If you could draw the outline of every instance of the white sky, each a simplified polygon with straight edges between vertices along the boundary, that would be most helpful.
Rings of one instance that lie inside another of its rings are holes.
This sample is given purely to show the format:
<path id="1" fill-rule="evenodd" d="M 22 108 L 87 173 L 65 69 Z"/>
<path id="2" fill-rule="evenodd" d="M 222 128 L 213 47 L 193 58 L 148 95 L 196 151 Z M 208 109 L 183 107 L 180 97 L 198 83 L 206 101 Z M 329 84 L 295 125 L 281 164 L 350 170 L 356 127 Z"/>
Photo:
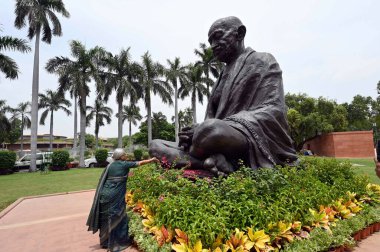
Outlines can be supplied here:
<path id="1" fill-rule="evenodd" d="M 98 45 L 115 54 L 122 48 L 131 47 L 132 60 L 139 61 L 144 52 L 149 50 L 154 60 L 166 65 L 166 59 L 180 58 L 183 65 L 195 61 L 194 49 L 198 47 L 200 42 L 207 43 L 207 33 L 210 26 L 216 19 L 233 15 L 239 17 L 248 29 L 244 43 L 257 51 L 270 52 L 275 56 L 283 71 L 284 87 L 286 92 L 297 93 L 306 93 L 313 97 L 323 96 L 340 102 L 350 102 L 355 94 L 376 97 L 376 83 L 380 80 L 380 1 L 371 0 L 351 1 L 347 0 L 337 1 L 328 0 L 320 1 L 291 0 L 285 1 L 264 0 L 260 1 L 202 0 L 183 1 L 179 0 L 64 0 L 66 8 L 72 16 L 68 19 L 60 17 L 63 31 L 63 37 L 54 37 L 51 46 L 41 42 L 40 51 L 40 92 L 50 89 L 56 89 L 58 85 L 56 75 L 48 74 L 44 68 L 48 59 L 57 56 L 70 56 L 69 41 L 74 39 L 82 42 L 89 48 Z M 10 106 L 17 106 L 17 104 L 31 99 L 33 53 L 23 54 L 16 52 L 5 53 L 15 59 L 22 71 L 17 80 L 9 81 L 0 73 L 0 99 L 5 99 Z M 27 29 L 17 30 L 13 25 L 15 17 L 14 12 L 15 1 L 7 0 L 0 0 L 0 12 L 1 36 L 8 35 L 26 39 Z M 73 132 L 73 120 L 62 112 L 57 112 L 54 119 L 54 134 L 72 137 Z M 170 121 L 174 113 L 174 107 L 162 104 L 159 97 L 153 97 L 153 112 L 162 111 Z M 117 137 L 117 121 L 115 117 L 111 124 L 100 129 L 100 137 Z M 198 121 L 203 121 L 205 105 L 197 104 Z M 49 122 L 44 126 L 39 126 L 39 134 L 49 133 Z M 190 106 L 190 100 L 179 101 L 180 110 Z M 116 113 L 117 107 L 114 97 L 107 103 Z M 94 87 L 92 83 L 92 91 L 89 100 L 89 106 L 93 103 L 95 96 Z M 146 115 L 143 103 L 139 101 L 142 115 Z M 127 122 L 124 126 L 123 134 L 128 135 Z M 94 134 L 93 124 L 86 132 Z M 34 49 L 34 40 L 29 44 Z M 137 131 L 135 126 L 133 133 Z"/>

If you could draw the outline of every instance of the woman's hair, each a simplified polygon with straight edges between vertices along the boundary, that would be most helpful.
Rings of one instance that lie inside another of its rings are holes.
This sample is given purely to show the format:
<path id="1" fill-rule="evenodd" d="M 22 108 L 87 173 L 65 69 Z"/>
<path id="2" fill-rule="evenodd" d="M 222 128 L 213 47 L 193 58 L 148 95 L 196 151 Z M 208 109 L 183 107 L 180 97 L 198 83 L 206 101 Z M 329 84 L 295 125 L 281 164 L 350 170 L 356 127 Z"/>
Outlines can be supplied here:
<path id="1" fill-rule="evenodd" d="M 112 157 L 115 160 L 119 160 L 122 156 L 126 155 L 126 153 L 124 149 L 122 148 L 118 148 L 116 149 L 115 149 L 113 154 Z"/>

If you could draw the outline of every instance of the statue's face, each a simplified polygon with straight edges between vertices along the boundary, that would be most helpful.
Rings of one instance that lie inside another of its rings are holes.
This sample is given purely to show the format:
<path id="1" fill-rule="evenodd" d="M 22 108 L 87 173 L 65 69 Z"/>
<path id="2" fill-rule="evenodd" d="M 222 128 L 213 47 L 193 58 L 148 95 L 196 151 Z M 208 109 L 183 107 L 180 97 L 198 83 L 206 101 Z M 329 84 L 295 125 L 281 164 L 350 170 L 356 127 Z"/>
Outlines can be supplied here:
<path id="1" fill-rule="evenodd" d="M 210 29 L 208 36 L 208 40 L 211 46 L 214 55 L 219 61 L 227 63 L 234 55 L 237 51 L 238 46 L 237 31 L 235 28 L 226 26 L 223 22 L 219 23 L 214 23 Z"/>

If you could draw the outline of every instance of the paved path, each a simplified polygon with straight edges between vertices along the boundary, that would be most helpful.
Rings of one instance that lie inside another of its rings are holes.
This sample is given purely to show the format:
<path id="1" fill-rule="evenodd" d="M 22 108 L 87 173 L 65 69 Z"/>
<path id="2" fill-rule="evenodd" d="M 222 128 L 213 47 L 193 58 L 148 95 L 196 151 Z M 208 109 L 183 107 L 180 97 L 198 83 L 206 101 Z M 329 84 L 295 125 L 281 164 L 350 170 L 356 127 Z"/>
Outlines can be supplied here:
<path id="1" fill-rule="evenodd" d="M 107 251 L 100 248 L 99 244 L 98 233 L 87 232 L 86 220 L 91 207 L 94 191 L 88 191 L 86 192 L 74 193 L 44 197 L 25 199 L 9 212 L 0 219 L 0 237 L 1 251 L 14 252 L 12 251 L 49 252 L 73 251 L 77 252 L 98 251 Z M 127 249 L 130 251 L 138 251 L 134 249 Z"/>
<path id="2" fill-rule="evenodd" d="M 1 217 L 0 214 L 0 251 L 15 252 L 23 251 L 24 252 L 76 252 L 107 251 L 99 247 L 98 233 L 94 235 L 90 232 L 87 232 L 86 220 L 92 203 L 94 191 L 82 192 L 48 196 L 24 199 L 10 211 Z M 374 234 L 358 244 L 359 246 L 355 248 L 354 252 L 380 252 L 380 232 Z M 134 248 L 124 250 L 127 252 L 139 252 Z"/>

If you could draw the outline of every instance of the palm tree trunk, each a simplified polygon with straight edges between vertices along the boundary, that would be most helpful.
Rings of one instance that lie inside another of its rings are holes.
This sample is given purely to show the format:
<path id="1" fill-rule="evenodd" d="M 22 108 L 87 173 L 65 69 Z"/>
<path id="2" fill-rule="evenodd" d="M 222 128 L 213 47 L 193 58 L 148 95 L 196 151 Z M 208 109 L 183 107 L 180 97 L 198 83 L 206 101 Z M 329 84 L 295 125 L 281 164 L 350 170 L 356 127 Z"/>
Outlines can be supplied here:
<path id="1" fill-rule="evenodd" d="M 132 120 L 130 120 L 129 123 L 129 152 L 132 152 L 132 136 L 131 138 L 132 135 L 131 130 Z"/>
<path id="2" fill-rule="evenodd" d="M 122 124 L 123 126 L 122 117 L 122 112 L 123 108 L 122 99 L 118 99 L 118 148 L 122 148 L 123 147 L 122 144 Z"/>
<path id="3" fill-rule="evenodd" d="M 21 123 L 21 130 L 20 134 L 21 132 L 20 145 L 20 154 L 19 154 L 21 158 L 23 155 L 23 138 L 24 122 L 24 114 L 22 114 Z"/>
<path id="4" fill-rule="evenodd" d="M 192 103 L 193 117 L 193 124 L 196 124 L 197 123 L 196 108 L 196 93 L 197 92 L 193 91 L 191 101 L 192 99 Z"/>
<path id="5" fill-rule="evenodd" d="M 84 158 L 85 148 L 85 144 L 86 124 L 86 95 L 84 92 L 84 90 L 81 91 L 80 106 L 80 152 L 79 167 L 85 167 Z"/>
<path id="6" fill-rule="evenodd" d="M 150 93 L 150 89 L 147 89 L 147 94 L 146 92 L 147 98 L 147 117 L 148 133 L 148 147 L 151 142 L 152 140 L 152 128 L 151 111 L 151 104 Z"/>
<path id="7" fill-rule="evenodd" d="M 174 101 L 175 105 L 174 103 L 175 111 L 175 139 L 177 145 L 179 143 L 179 139 L 178 135 L 179 131 L 178 112 L 178 88 L 176 84 L 174 87 L 174 93 L 175 97 Z"/>
<path id="8" fill-rule="evenodd" d="M 77 100 L 76 91 L 74 91 L 74 132 L 73 149 L 73 156 L 76 157 L 77 155 L 77 150 L 78 140 L 77 131 Z"/>
<path id="9" fill-rule="evenodd" d="M 98 118 L 96 115 L 95 122 L 96 122 L 95 129 L 95 148 L 97 149 L 99 148 L 98 143 L 98 139 L 99 127 L 100 127 L 98 122 Z"/>
<path id="10" fill-rule="evenodd" d="M 49 151 L 52 151 L 53 147 L 53 111 L 51 111 L 50 124 L 50 138 Z"/>
<path id="11" fill-rule="evenodd" d="M 36 171 L 37 167 L 36 166 L 36 159 L 37 143 L 38 121 L 38 103 L 39 81 L 39 51 L 40 35 L 40 31 L 39 28 L 36 32 L 35 46 L 34 63 L 33 72 L 32 93 L 31 116 L 31 162 L 29 170 L 31 172 Z"/>

